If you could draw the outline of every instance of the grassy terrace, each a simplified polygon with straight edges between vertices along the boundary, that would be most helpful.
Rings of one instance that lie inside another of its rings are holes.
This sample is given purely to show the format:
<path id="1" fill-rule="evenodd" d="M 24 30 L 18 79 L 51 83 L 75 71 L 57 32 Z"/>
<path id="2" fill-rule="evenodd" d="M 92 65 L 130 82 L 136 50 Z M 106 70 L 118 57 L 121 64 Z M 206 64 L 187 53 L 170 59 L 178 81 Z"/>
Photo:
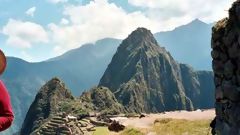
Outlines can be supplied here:
<path id="1" fill-rule="evenodd" d="M 128 128 L 123 131 L 119 133 L 115 133 L 109 132 L 107 128 L 105 127 L 100 127 L 95 131 L 93 135 L 145 135 L 151 132 L 151 133 L 155 133 L 155 135 L 210 135 L 210 129 L 209 125 L 211 121 L 212 120 L 194 120 L 194 121 L 179 119 L 156 119 L 151 129 L 144 129 Z"/>
<path id="2" fill-rule="evenodd" d="M 209 127 L 211 120 L 197 120 L 191 121 L 187 120 L 175 119 L 159 119 L 161 120 L 156 120 L 154 124 L 153 131 L 154 131 L 158 134 L 156 135 L 206 135 L 210 134 L 210 127 Z"/>

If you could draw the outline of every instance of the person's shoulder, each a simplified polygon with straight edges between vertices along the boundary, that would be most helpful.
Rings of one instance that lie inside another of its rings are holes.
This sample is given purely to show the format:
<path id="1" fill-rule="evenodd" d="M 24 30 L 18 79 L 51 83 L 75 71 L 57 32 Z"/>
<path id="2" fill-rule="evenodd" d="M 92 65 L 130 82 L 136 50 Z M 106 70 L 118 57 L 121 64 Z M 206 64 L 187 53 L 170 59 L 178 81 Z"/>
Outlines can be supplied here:
<path id="1" fill-rule="evenodd" d="M 4 84 L 2 80 L 0 80 L 0 86 L 4 86 Z"/>
<path id="2" fill-rule="evenodd" d="M 2 80 L 0 80 L 0 90 L 6 89 L 5 88 L 5 86 Z"/>

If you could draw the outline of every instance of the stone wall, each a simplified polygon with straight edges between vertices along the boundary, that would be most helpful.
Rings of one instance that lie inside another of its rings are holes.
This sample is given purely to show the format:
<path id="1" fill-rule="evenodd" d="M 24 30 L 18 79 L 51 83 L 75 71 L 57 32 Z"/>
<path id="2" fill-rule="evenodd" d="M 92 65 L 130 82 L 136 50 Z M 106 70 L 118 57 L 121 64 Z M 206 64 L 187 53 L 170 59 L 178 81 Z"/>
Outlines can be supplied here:
<path id="1" fill-rule="evenodd" d="M 212 63 L 214 73 L 215 87 L 216 85 L 215 93 L 216 103 L 215 101 L 216 111 L 216 116 L 215 120 L 210 124 L 213 128 L 212 133 L 219 135 L 240 135 L 240 0 L 237 0 L 232 6 L 229 10 L 229 17 L 221 20 L 213 27 L 212 40 L 212 52 L 211 52 L 213 60 Z"/>

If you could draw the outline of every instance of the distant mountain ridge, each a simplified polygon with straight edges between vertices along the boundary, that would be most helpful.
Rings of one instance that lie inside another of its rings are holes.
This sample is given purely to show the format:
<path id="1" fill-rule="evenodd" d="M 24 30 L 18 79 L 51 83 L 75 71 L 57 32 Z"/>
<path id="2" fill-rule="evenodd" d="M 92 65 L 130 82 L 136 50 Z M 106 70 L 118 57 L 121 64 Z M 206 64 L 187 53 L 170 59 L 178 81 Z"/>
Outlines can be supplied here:
<path id="1" fill-rule="evenodd" d="M 98 84 L 100 79 L 111 60 L 119 45 L 122 40 L 107 38 L 102 40 L 98 41 L 94 44 L 87 44 L 79 48 L 70 51 L 58 57 L 50 59 L 46 61 L 35 63 L 30 63 L 26 61 L 16 58 L 8 57 L 8 66 L 6 71 L 1 78 L 6 84 L 10 92 L 16 117 L 15 122 L 9 132 L 5 132 L 6 135 L 10 134 L 20 128 L 21 123 L 23 122 L 23 118 L 26 114 L 28 108 L 33 100 L 36 93 L 39 88 L 43 85 L 50 79 L 55 76 L 57 76 L 63 80 L 69 87 L 72 91 L 75 96 L 97 84 Z M 173 55 L 176 60 L 182 63 L 181 59 L 175 57 L 183 54 L 187 58 L 195 57 L 197 64 L 204 65 L 212 61 L 204 58 L 204 64 L 198 61 L 197 55 L 192 55 L 184 54 L 184 47 L 175 49 L 173 45 L 177 45 L 183 42 L 179 42 L 181 41 L 183 34 L 178 35 L 179 39 L 174 43 L 170 42 L 177 37 L 173 34 L 167 34 L 166 39 L 162 31 L 161 34 L 158 33 L 154 35 L 156 39 L 162 46 L 166 47 L 169 52 Z M 203 41 L 206 41 L 205 36 L 207 32 L 195 32 L 197 37 L 203 37 Z M 194 41 L 191 41 L 189 46 L 202 46 L 202 44 L 194 44 Z M 191 33 L 187 32 L 188 36 L 195 36 Z M 204 78 L 199 80 L 200 81 L 205 82 Z M 195 67 L 191 62 L 186 62 Z M 199 74 L 199 76 L 206 76 L 203 74 Z M 183 31 L 187 31 L 183 26 Z M 204 52 L 200 51 L 199 54 L 201 54 Z M 209 83 L 213 80 L 209 79 Z M 174 32 L 174 30 L 171 32 L 165 32 L 170 33 Z M 205 25 L 209 28 L 207 24 Z M 190 38 L 187 39 L 194 40 Z M 191 25 L 192 27 L 195 25 Z M 201 50 L 202 48 L 198 49 Z"/>
<path id="2" fill-rule="evenodd" d="M 1 78 L 5 83 L 8 89 L 11 96 L 12 101 L 15 114 L 15 120 L 13 126 L 6 132 L 4 132 L 4 135 L 10 135 L 14 132 L 19 129 L 21 125 L 29 107 L 32 101 L 33 101 L 38 89 L 54 76 L 57 76 L 63 80 L 67 84 L 71 91 L 75 96 L 81 94 L 85 90 L 90 88 L 95 85 L 97 85 L 103 73 L 115 52 L 121 40 L 113 39 L 104 39 L 99 41 L 94 44 L 88 44 L 83 46 L 79 48 L 66 53 L 59 57 L 54 58 L 47 61 L 40 62 L 34 63 L 30 63 L 21 59 L 12 57 L 7 57 L 8 64 L 7 68 L 5 72 Z"/>
<path id="3" fill-rule="evenodd" d="M 194 67 L 194 69 L 199 70 L 212 70 L 211 61 L 211 30 L 213 26 L 213 24 L 214 23 L 210 24 L 205 23 L 198 19 L 196 19 L 191 22 L 185 25 L 178 27 L 171 31 L 160 32 L 155 34 L 155 37 L 159 43 L 167 49 L 173 56 L 178 62 L 188 64 Z"/>

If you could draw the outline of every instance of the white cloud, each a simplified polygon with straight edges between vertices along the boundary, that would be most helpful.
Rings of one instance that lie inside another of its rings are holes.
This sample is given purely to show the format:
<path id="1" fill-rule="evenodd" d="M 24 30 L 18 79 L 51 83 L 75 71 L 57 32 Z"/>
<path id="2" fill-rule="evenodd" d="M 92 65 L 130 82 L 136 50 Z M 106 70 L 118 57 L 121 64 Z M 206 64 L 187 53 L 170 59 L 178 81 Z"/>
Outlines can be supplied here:
<path id="1" fill-rule="evenodd" d="M 67 19 L 63 18 L 62 18 L 60 23 L 63 25 L 68 25 L 69 23 L 69 21 Z"/>
<path id="2" fill-rule="evenodd" d="M 21 48 L 29 48 L 33 45 L 31 44 L 40 43 L 47 43 L 48 41 L 48 35 L 44 28 L 40 25 L 32 22 L 25 22 L 17 20 L 11 19 L 9 19 L 8 23 L 3 27 L 2 32 L 4 34 L 8 36 L 7 41 L 6 41 L 8 45 L 10 45 Z"/>
<path id="3" fill-rule="evenodd" d="M 48 1 L 55 4 L 58 3 L 63 3 L 69 1 L 67 0 L 46 0 Z"/>
<path id="4" fill-rule="evenodd" d="M 178 18 L 178 20 L 184 18 L 192 18 L 190 19 L 198 18 L 207 22 L 212 22 L 220 19 L 221 18 L 226 17 L 228 13 L 226 10 L 228 10 L 231 5 L 235 0 L 208 0 L 210 1 L 202 0 L 177 0 L 179 1 L 173 0 L 128 0 L 129 3 L 135 6 L 146 8 L 147 8 L 146 15 L 152 17 L 156 17 L 161 19 Z"/>
<path id="5" fill-rule="evenodd" d="M 128 13 L 121 8 L 112 3 L 111 4 L 106 0 L 95 0 L 84 6 L 80 5 L 76 6 L 72 5 L 65 7 L 64 14 L 66 16 L 70 19 L 71 25 L 64 25 L 52 24 L 54 23 L 48 25 L 52 33 L 52 38 L 55 43 L 60 46 L 55 49 L 58 50 L 66 50 L 78 47 L 82 44 L 90 42 L 94 42 L 97 40 L 107 37 L 121 38 L 125 38 L 129 33 L 138 27 L 144 27 L 148 28 L 152 30 L 158 30 L 157 28 L 160 24 L 153 20 L 151 20 L 145 16 L 140 12 L 136 12 Z"/>
<path id="6" fill-rule="evenodd" d="M 36 7 L 32 7 L 26 11 L 25 14 L 29 16 L 34 17 L 35 11 L 36 11 Z"/>
<path id="7" fill-rule="evenodd" d="M 21 51 L 20 53 L 21 57 L 22 58 L 27 61 L 29 61 L 29 62 L 34 60 L 34 58 L 25 51 Z"/>
<path id="8" fill-rule="evenodd" d="M 78 47 L 85 43 L 94 42 L 100 39 L 108 37 L 119 38 L 123 39 L 132 31 L 138 27 L 145 27 L 149 29 L 154 33 L 155 32 L 163 31 L 172 29 L 178 26 L 183 25 L 190 22 L 194 19 L 198 18 L 207 22 L 211 23 L 224 17 L 228 15 L 226 11 L 230 6 L 233 0 L 228 1 L 224 0 L 213 0 L 209 1 L 201 0 L 197 1 L 193 0 L 183 0 L 179 1 L 173 0 L 153 0 L 149 1 L 143 0 L 128 0 L 130 4 L 140 7 L 143 7 L 143 10 L 129 13 L 122 8 L 117 6 L 113 3 L 108 2 L 108 0 L 92 0 L 89 4 L 85 5 L 65 5 L 65 8 L 63 12 L 64 17 L 69 18 L 69 20 L 64 18 L 57 24 L 52 23 L 48 25 L 51 32 L 52 37 L 51 38 L 54 43 L 58 47 L 55 47 L 55 51 L 59 53 Z"/>

